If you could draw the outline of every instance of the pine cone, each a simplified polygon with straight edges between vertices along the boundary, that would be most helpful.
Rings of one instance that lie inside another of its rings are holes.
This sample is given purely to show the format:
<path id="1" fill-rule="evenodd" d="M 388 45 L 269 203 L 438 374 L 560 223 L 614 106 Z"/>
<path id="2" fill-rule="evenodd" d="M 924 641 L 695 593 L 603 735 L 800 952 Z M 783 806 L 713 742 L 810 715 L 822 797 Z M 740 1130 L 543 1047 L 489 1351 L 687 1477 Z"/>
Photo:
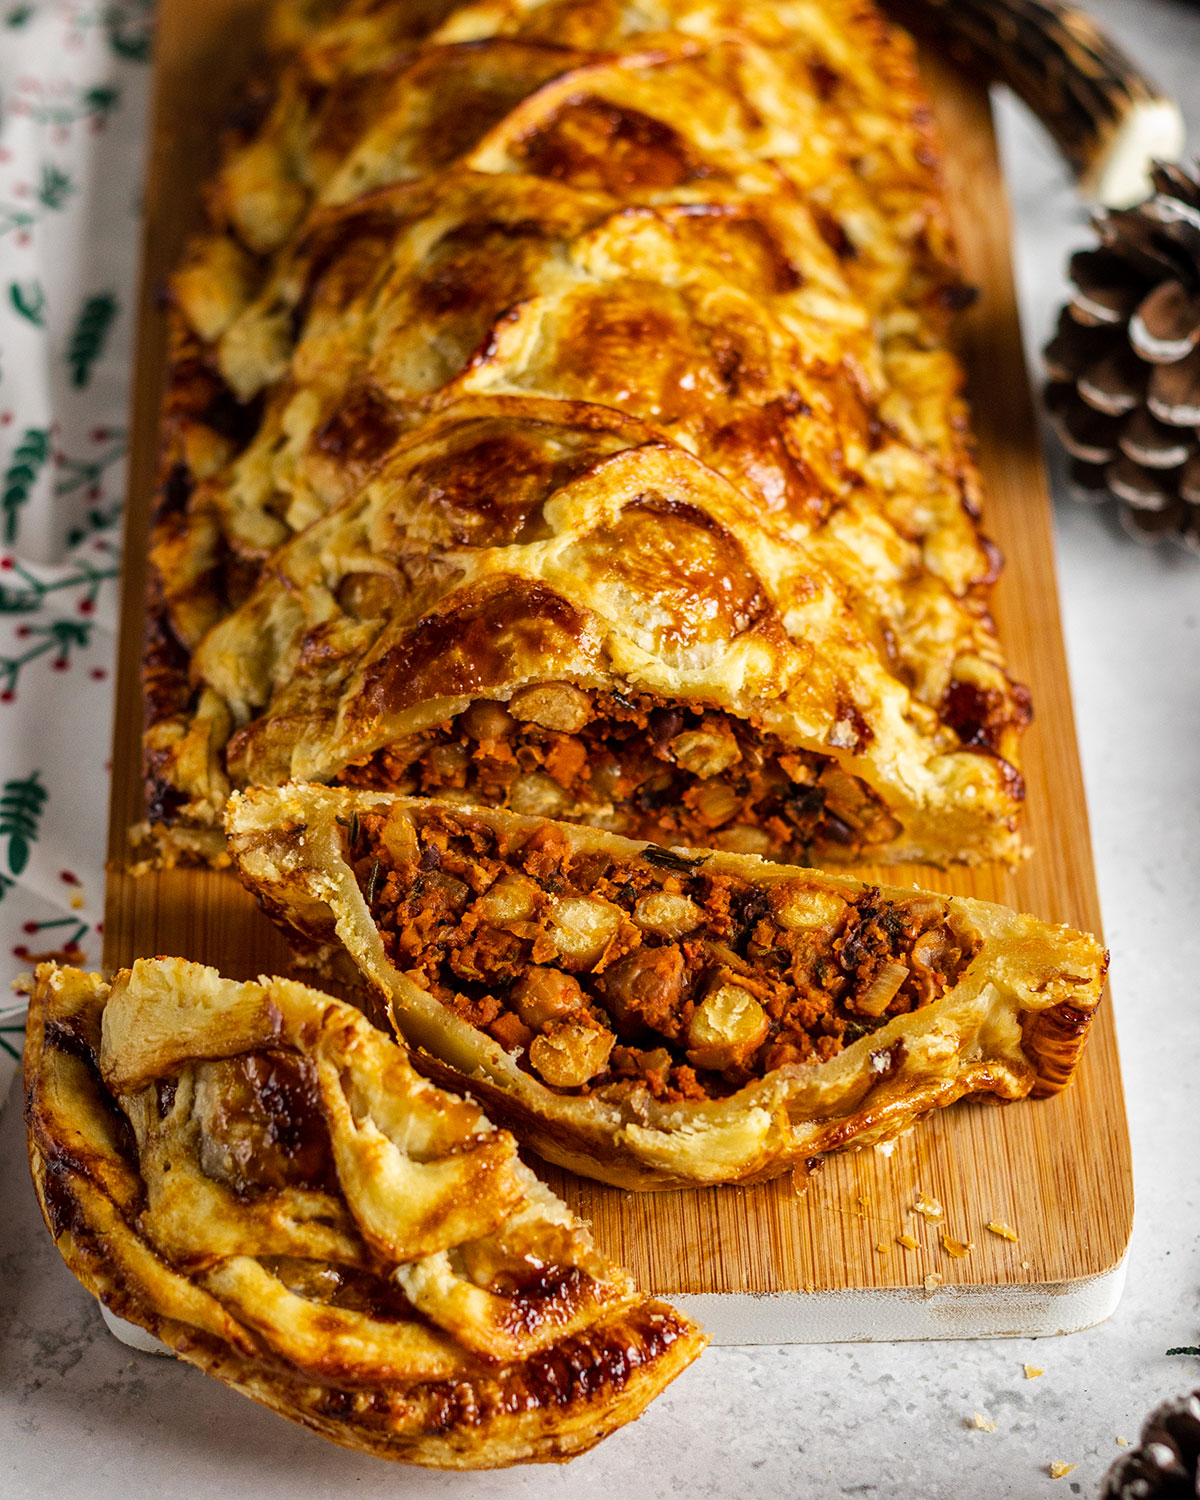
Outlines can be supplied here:
<path id="1" fill-rule="evenodd" d="M 1182 168 L 1159 163 L 1151 171 L 1155 192 L 1134 209 L 1100 212 L 1094 220 L 1102 245 L 1073 255 L 1069 268 L 1075 292 L 1060 316 L 1057 333 L 1044 352 L 1049 378 L 1045 399 L 1054 424 L 1072 460 L 1071 474 L 1082 499 L 1116 498 L 1126 530 L 1143 542 L 1169 536 L 1200 552 L 1200 180 Z"/>
<path id="2" fill-rule="evenodd" d="M 1188 1396 L 1165 1402 L 1153 1410 L 1142 1428 L 1140 1445 L 1119 1458 L 1108 1471 L 1101 1491 L 1101 1500 L 1196 1500 L 1200 1493 L 1198 1466 L 1200 1459 L 1200 1390 Z"/>

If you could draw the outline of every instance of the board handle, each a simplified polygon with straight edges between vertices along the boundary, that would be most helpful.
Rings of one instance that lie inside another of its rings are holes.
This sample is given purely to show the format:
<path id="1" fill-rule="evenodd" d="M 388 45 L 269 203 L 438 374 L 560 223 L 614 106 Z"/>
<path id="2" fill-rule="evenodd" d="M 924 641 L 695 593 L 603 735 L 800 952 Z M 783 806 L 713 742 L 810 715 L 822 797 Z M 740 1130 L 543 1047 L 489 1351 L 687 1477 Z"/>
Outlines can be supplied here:
<path id="1" fill-rule="evenodd" d="M 942 46 L 952 59 L 1010 87 L 1045 125 L 1077 177 L 1082 191 L 1102 204 L 1120 209 L 1142 200 L 1150 193 L 1149 168 L 1154 160 L 1177 162 L 1184 148 L 1185 129 L 1181 110 L 1086 11 L 1063 0 L 889 0 L 888 10 L 911 31 Z"/>

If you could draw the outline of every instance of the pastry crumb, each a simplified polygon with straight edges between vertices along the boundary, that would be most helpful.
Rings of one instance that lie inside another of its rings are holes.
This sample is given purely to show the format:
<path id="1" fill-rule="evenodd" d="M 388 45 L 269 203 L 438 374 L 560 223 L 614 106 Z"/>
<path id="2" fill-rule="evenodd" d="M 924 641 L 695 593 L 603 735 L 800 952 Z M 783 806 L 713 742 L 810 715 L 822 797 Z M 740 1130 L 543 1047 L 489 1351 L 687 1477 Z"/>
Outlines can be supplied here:
<path id="1" fill-rule="evenodd" d="M 943 1249 L 949 1255 L 955 1258 L 963 1258 L 969 1255 L 975 1247 L 973 1242 L 964 1242 L 956 1240 L 943 1230 L 940 1237 Z"/>
<path id="2" fill-rule="evenodd" d="M 889 1252 L 889 1248 L 882 1240 L 875 1245 L 876 1252 L 881 1255 L 887 1255 Z"/>
<path id="3" fill-rule="evenodd" d="M 884 1157 L 890 1157 L 893 1153 L 897 1143 L 895 1138 L 882 1142 L 875 1143 L 874 1150 Z"/>
<path id="4" fill-rule="evenodd" d="M 915 1250 L 919 1248 L 919 1242 L 910 1234 L 906 1232 L 895 1235 L 896 1242 L 906 1249 L 911 1250 Z"/>
<path id="5" fill-rule="evenodd" d="M 928 1274 L 924 1277 L 923 1284 L 927 1291 L 932 1291 L 939 1287 L 943 1284 L 943 1278 L 941 1274 L 933 1272 Z"/>
<path id="6" fill-rule="evenodd" d="M 973 1414 L 973 1424 L 975 1428 L 985 1432 L 996 1432 L 998 1424 L 995 1421 L 988 1418 L 977 1411 Z"/>
<path id="7" fill-rule="evenodd" d="M 1126 1448 L 1130 1446 L 1130 1440 L 1122 1436 L 1118 1435 L 1115 1440 L 1117 1445 Z"/>
<path id="8" fill-rule="evenodd" d="M 1021 1263 L 1021 1269 L 1028 1271 L 1031 1267 L 1031 1263 L 1027 1260 L 1023 1260 Z"/>
<path id="9" fill-rule="evenodd" d="M 1006 1222 L 993 1219 L 988 1221 L 986 1228 L 995 1235 L 1012 1242 L 1016 1242 L 1019 1237 L 1017 1231 Z"/>
<path id="10" fill-rule="evenodd" d="M 1044 1370 L 1026 1362 L 1023 1366 L 1026 1379 L 1034 1379 L 1044 1374 Z"/>
<path id="11" fill-rule="evenodd" d="M 1052 1478 L 1059 1479 L 1064 1477 L 1078 1467 L 1077 1463 L 1068 1463 L 1060 1461 L 1054 1461 L 1049 1464 L 1049 1473 Z"/>
<path id="12" fill-rule="evenodd" d="M 933 1223 L 939 1221 L 944 1217 L 944 1211 L 939 1200 L 918 1190 L 915 1193 L 912 1211 L 920 1214 Z"/>
<path id="13" fill-rule="evenodd" d="M 856 1213 L 859 1218 L 867 1218 L 870 1205 L 870 1200 L 868 1196 L 860 1193 L 856 1198 Z"/>

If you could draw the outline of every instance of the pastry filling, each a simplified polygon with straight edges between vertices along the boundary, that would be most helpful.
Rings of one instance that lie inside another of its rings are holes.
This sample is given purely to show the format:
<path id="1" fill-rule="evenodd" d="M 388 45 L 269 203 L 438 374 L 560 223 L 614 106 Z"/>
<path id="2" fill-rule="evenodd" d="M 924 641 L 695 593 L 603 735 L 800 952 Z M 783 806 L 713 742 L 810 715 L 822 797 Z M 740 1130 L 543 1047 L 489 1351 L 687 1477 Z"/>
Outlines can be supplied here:
<path id="1" fill-rule="evenodd" d="M 206 1175 L 227 1185 L 242 1199 L 290 1189 L 337 1192 L 337 1183 L 330 1141 L 318 1100 L 313 1065 L 285 1050 L 272 1050 L 195 1064 L 188 1096 L 196 1122 L 199 1162 Z M 175 1107 L 177 1086 L 159 1083 L 159 1108 L 165 1114 Z"/>
<path id="2" fill-rule="evenodd" d="M 812 851 L 838 850 L 844 858 L 884 845 L 901 830 L 871 790 L 827 756 L 791 748 L 749 723 L 718 710 L 663 701 L 647 695 L 589 692 L 566 683 L 543 683 L 519 691 L 508 704 L 482 699 L 428 735 L 386 748 L 338 778 L 344 783 L 504 807 L 521 813 L 583 822 L 625 835 L 805 861 Z M 851 714 L 844 724 L 848 743 L 861 744 L 871 731 Z"/>
<path id="3" fill-rule="evenodd" d="M 900 905 L 870 887 L 845 899 L 801 877 L 756 883 L 706 868 L 709 859 L 652 847 L 640 858 L 574 847 L 564 829 L 546 823 L 533 832 L 498 832 L 463 807 L 357 814 L 344 824 L 346 851 L 392 963 L 423 989 L 518 1058 L 520 1065 L 557 1092 L 614 1096 L 642 1088 L 663 1102 L 723 1098 L 781 1065 L 823 1062 L 894 1017 L 930 1004 L 956 982 L 980 946 L 978 936 L 952 924 L 943 898 L 918 893 Z M 897 1067 L 896 1044 L 880 1053 L 878 1072 Z"/>

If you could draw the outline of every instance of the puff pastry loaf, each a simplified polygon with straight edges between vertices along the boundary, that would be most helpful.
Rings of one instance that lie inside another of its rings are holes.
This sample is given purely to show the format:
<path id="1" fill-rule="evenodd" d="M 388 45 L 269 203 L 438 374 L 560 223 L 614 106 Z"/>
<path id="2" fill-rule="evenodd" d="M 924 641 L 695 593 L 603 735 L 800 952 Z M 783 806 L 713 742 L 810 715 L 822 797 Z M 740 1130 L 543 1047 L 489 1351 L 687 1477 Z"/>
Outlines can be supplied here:
<path id="1" fill-rule="evenodd" d="M 219 814 L 230 788 L 307 778 L 470 797 L 637 834 L 798 858 L 981 859 L 1018 853 L 1018 740 L 1029 702 L 1007 676 L 986 605 L 998 558 L 977 528 L 978 486 L 947 324 L 963 293 L 948 240 L 935 141 L 909 42 L 861 0 L 470 0 L 463 4 L 353 0 L 277 11 L 270 78 L 247 103 L 207 197 L 208 221 L 177 274 L 145 678 L 150 829 L 167 853 L 220 857 Z"/>
<path id="2" fill-rule="evenodd" d="M 243 880 L 292 939 L 328 965 L 347 950 L 369 992 L 434 1076 L 464 1083 L 547 1159 L 627 1188 L 763 1179 L 823 1152 L 884 1141 L 930 1110 L 977 1091 L 1010 1100 L 1062 1089 L 1082 1052 L 1108 962 L 1095 938 L 979 901 L 878 886 L 720 852 L 664 850 L 588 828 L 426 799 L 296 785 L 231 798 L 227 822 L 231 850 Z"/>
<path id="3" fill-rule="evenodd" d="M 183 1358 L 265 1405 L 352 1449 L 437 1467 L 476 1468 L 570 1458 L 635 1416 L 703 1348 L 704 1336 L 680 1314 L 639 1294 L 627 1274 L 598 1254 L 584 1226 L 519 1162 L 513 1137 L 490 1124 L 477 1105 L 414 1074 L 402 1050 L 351 1006 L 290 981 L 231 982 L 198 964 L 143 959 L 109 983 L 75 969 L 40 967 L 30 1012 L 26 1064 L 30 1162 L 45 1219 L 70 1270 L 106 1305 L 154 1333 Z"/>

